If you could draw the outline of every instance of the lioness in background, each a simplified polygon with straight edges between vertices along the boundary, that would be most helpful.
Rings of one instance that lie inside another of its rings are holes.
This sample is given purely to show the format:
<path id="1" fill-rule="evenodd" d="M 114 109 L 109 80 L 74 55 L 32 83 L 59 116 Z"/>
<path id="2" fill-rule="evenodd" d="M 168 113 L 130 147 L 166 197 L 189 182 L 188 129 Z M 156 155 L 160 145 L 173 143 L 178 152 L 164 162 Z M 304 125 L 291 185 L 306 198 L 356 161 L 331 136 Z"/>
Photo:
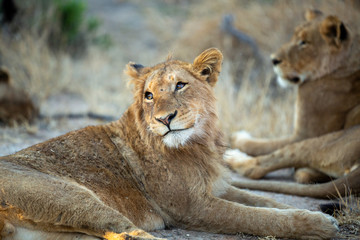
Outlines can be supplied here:
<path id="1" fill-rule="evenodd" d="M 31 122 L 38 114 L 38 110 L 35 106 L 30 98 L 26 92 L 21 89 L 14 88 L 13 84 L 12 86 L 10 75 L 8 71 L 2 67 L 0 67 L 0 125 L 9 125 L 11 126 L 20 123 L 27 122 Z"/>
<path id="2" fill-rule="evenodd" d="M 360 163 L 360 39 L 359 33 L 353 33 L 337 16 L 324 16 L 320 11 L 307 11 L 306 16 L 307 21 L 296 28 L 291 41 L 280 48 L 278 52 L 272 55 L 272 61 L 279 81 L 288 84 L 298 85 L 295 119 L 295 128 L 292 136 L 279 139 L 251 139 L 242 137 L 241 134 L 234 134 L 232 145 L 251 156 L 260 156 L 253 158 L 239 155 L 235 152 L 229 152 L 226 159 L 231 166 L 241 174 L 251 178 L 261 178 L 269 172 L 277 169 L 291 167 L 299 168 L 295 174 L 295 179 L 302 183 L 320 182 L 332 178 L 340 178 L 350 173 L 347 177 L 337 181 L 336 185 L 330 183 L 310 188 L 293 184 L 287 185 L 275 183 L 251 183 L 251 187 L 243 182 L 237 186 L 254 188 L 315 197 L 338 196 L 337 188 L 343 196 L 348 186 L 353 192 L 360 192 L 360 176 L 358 167 Z"/>
<path id="3" fill-rule="evenodd" d="M 145 232 L 172 226 L 196 230 L 232 234 L 239 232 L 265 236 L 273 236 L 304 239 L 325 239 L 336 235 L 337 228 L 335 219 L 322 213 L 296 209 L 233 187 L 228 182 L 227 170 L 222 160 L 225 145 L 216 123 L 217 119 L 213 89 L 218 79 L 218 75 L 221 69 L 222 55 L 218 49 L 207 49 L 195 59 L 193 64 L 170 59 L 151 68 L 132 63 L 127 64 L 127 72 L 135 86 L 135 97 L 134 102 L 119 120 L 105 125 L 84 128 L 30 147 L 12 155 L 0 158 L 0 232 L 3 240 L 56 239 L 155 239 L 151 235 Z"/>

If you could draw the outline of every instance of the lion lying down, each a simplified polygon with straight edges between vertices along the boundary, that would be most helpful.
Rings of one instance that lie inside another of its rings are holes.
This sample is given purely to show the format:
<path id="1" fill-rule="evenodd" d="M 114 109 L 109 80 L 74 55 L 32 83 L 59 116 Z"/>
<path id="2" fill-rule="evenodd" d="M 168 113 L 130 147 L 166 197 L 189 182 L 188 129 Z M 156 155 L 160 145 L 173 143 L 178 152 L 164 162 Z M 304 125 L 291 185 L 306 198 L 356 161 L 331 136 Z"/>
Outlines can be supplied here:
<path id="1" fill-rule="evenodd" d="M 207 49 L 195 59 L 193 64 L 174 60 L 170 60 L 151 67 L 144 67 L 138 64 L 128 63 L 126 71 L 135 86 L 135 101 L 118 121 L 103 125 L 84 128 L 33 146 L 11 155 L 0 158 L 0 229 L 2 240 L 57 239 L 156 239 L 145 232 L 172 226 L 195 230 L 233 234 L 240 232 L 265 236 L 273 236 L 306 239 L 321 239 L 333 237 L 337 231 L 336 219 L 318 212 L 294 209 L 289 206 L 238 189 L 230 185 L 226 169 L 222 160 L 224 149 L 224 143 L 216 122 L 215 99 L 213 91 L 221 68 L 222 54 L 216 49 Z"/>
<path id="2" fill-rule="evenodd" d="M 280 82 L 298 85 L 294 132 L 291 137 L 278 139 L 245 139 L 239 134 L 235 134 L 233 140 L 233 146 L 254 157 L 244 157 L 230 152 L 226 158 L 229 164 L 241 174 L 251 178 L 260 178 L 272 171 L 282 168 L 296 167 L 295 180 L 301 183 L 313 183 L 327 181 L 338 178 L 336 181 L 317 185 L 286 184 L 275 182 L 241 182 L 236 184 L 237 186 L 306 196 L 310 196 L 322 198 L 343 196 L 347 193 L 360 193 L 360 56 L 360 38 L 359 34 L 351 32 L 346 25 L 335 16 L 324 16 L 320 11 L 308 11 L 306 15 L 307 21 L 296 28 L 292 40 L 286 44 L 276 53 L 271 56 L 274 68 Z"/>

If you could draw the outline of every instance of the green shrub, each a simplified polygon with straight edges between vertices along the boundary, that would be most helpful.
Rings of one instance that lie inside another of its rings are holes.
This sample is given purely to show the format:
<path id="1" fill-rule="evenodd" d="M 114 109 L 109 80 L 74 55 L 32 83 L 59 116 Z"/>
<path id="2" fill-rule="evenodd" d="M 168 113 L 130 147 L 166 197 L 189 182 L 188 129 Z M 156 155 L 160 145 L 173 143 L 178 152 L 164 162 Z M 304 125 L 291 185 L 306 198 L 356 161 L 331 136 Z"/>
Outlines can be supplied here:
<path id="1" fill-rule="evenodd" d="M 70 42 L 77 38 L 82 32 L 82 27 L 84 20 L 84 15 L 86 8 L 86 6 L 84 2 L 80 0 L 68 0 L 66 1 L 56 0 L 57 10 L 59 15 L 62 35 Z"/>
<path id="2" fill-rule="evenodd" d="M 83 0 L 28 0 L 24 1 L 20 0 L 15 0 L 16 6 L 21 12 L 13 22 L 11 27 L 15 32 L 22 31 L 28 32 L 36 38 L 45 38 L 51 49 L 55 52 L 66 52 L 75 57 L 81 56 L 85 54 L 89 44 L 93 44 L 106 49 L 112 45 L 111 39 L 109 35 L 99 35 L 98 30 L 101 25 L 100 20 L 94 17 L 86 17 L 87 3 Z M 4 14 L 0 8 L 0 17 Z M 0 7 L 2 0 L 0 0 Z"/>

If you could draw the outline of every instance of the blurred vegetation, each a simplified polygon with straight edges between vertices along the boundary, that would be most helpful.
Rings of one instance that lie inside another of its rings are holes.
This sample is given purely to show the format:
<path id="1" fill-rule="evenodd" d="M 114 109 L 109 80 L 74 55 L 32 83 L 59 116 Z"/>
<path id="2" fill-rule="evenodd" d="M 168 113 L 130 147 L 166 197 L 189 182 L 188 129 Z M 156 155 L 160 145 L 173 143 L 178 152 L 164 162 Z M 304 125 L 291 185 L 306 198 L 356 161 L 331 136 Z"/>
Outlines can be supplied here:
<path id="1" fill-rule="evenodd" d="M 109 48 L 112 44 L 110 36 L 105 34 L 98 34 L 98 31 L 101 26 L 100 20 L 94 17 L 89 17 L 85 16 L 87 8 L 86 1 L 80 0 L 29 0 L 25 1 L 15 0 L 0 0 L 0 13 L 3 25 L 8 25 L 9 34 L 30 33 L 34 37 L 43 38 L 54 52 L 65 52 L 74 57 L 84 56 L 89 45 L 93 44 L 105 49 Z M 14 10 L 16 11 L 11 21 L 7 16 L 11 15 Z"/>
<path id="2" fill-rule="evenodd" d="M 127 78 L 122 75 L 123 66 L 130 61 L 151 65 L 164 60 L 170 52 L 176 59 L 192 61 L 197 54 L 209 47 L 217 47 L 224 53 L 224 60 L 221 77 L 216 89 L 221 127 L 227 137 L 235 130 L 245 129 L 257 137 L 274 137 L 287 135 L 292 132 L 295 95 L 296 89 L 279 89 L 276 85 L 269 55 L 290 39 L 295 27 L 304 21 L 303 12 L 309 8 L 319 9 L 328 14 L 335 14 L 347 24 L 355 33 L 360 31 L 360 0 L 354 0 L 219 0 L 213 1 L 201 0 L 29 0 L 13 0 L 19 10 L 10 24 L 5 20 L 12 17 L 1 12 L 3 25 L 0 34 L 0 51 L 1 63 L 7 66 L 13 78 L 14 85 L 24 89 L 41 103 L 49 96 L 68 91 L 81 94 L 91 106 L 92 111 L 120 115 L 132 101 L 131 91 L 127 88 Z M 233 15 L 233 28 L 253 39 L 258 49 L 258 57 L 249 44 L 236 38 L 222 27 L 226 15 Z M 87 55 L 81 58 L 70 58 L 67 53 L 77 57 Z M 1 4 L 12 0 L 0 0 Z M 104 50 L 110 46 L 112 51 Z"/>

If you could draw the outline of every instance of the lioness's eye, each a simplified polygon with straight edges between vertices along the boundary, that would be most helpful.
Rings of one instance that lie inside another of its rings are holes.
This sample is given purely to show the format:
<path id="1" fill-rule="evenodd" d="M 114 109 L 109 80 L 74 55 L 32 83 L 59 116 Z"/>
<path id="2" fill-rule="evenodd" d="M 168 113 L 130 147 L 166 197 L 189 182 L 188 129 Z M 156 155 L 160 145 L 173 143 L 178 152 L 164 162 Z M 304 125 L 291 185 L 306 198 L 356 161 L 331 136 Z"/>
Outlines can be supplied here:
<path id="1" fill-rule="evenodd" d="M 150 92 L 145 92 L 145 98 L 148 100 L 152 100 L 153 98 L 153 94 Z"/>
<path id="2" fill-rule="evenodd" d="M 176 85 L 175 91 L 182 89 L 187 83 L 180 82 L 179 81 Z"/>

